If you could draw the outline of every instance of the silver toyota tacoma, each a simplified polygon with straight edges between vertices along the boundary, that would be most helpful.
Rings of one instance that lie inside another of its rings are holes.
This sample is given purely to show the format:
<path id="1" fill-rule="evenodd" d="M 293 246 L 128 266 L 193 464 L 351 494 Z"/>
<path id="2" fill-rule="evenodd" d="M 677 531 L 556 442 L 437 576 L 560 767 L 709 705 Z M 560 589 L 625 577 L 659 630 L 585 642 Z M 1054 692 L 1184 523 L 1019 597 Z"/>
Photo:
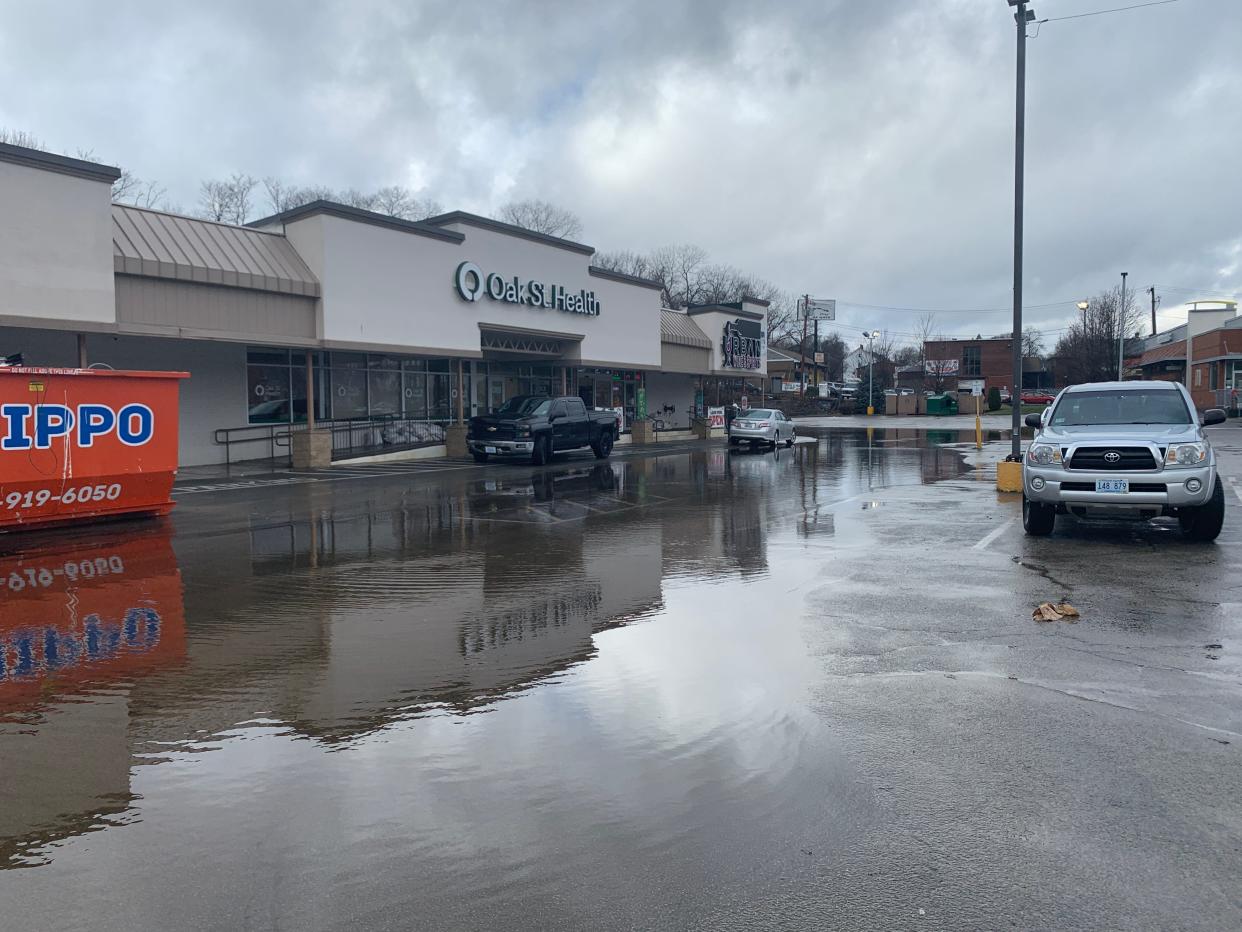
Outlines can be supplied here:
<path id="1" fill-rule="evenodd" d="M 1178 518 L 1184 536 L 1195 541 L 1214 541 L 1223 527 L 1225 500 L 1214 453 L 1203 428 L 1226 420 L 1223 409 L 1209 409 L 1199 418 L 1187 389 L 1179 383 L 1158 381 L 1131 381 L 1083 384 L 1065 388 L 1042 414 L 1027 415 L 1026 423 L 1037 430 L 1023 460 L 1023 522 L 1027 534 L 1043 537 L 1052 533 L 1057 514 L 1071 514 L 1081 517 Z"/>

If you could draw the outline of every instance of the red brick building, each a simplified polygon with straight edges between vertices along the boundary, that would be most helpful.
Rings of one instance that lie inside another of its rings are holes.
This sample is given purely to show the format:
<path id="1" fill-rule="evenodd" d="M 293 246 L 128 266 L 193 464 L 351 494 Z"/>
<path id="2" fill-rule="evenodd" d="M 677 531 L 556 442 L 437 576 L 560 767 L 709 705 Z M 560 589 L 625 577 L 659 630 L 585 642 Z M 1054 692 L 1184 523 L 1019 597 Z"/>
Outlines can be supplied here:
<path id="1" fill-rule="evenodd" d="M 1012 338 L 995 338 L 937 340 L 927 341 L 924 345 L 927 375 L 926 380 L 929 389 L 939 388 L 946 391 L 956 391 L 960 380 L 984 378 L 986 390 L 995 387 L 1003 390 L 1013 383 Z"/>
<path id="2" fill-rule="evenodd" d="M 1242 327 L 1225 326 L 1193 337 L 1191 375 L 1187 384 L 1197 408 L 1230 407 L 1230 394 L 1235 387 L 1242 396 Z M 1185 327 L 1179 327 L 1170 335 L 1183 338 L 1154 345 L 1144 351 L 1138 361 L 1144 378 L 1174 381 L 1185 381 L 1187 343 L 1184 337 Z"/>

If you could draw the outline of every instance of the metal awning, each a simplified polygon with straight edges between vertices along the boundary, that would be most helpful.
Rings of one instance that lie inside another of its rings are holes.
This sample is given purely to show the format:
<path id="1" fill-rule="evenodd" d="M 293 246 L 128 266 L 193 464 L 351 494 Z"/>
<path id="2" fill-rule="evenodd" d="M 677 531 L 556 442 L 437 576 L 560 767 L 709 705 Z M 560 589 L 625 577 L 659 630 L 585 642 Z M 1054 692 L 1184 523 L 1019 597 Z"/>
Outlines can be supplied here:
<path id="1" fill-rule="evenodd" d="M 480 322 L 480 346 L 485 358 L 500 359 L 500 358 L 558 360 L 568 357 L 575 358 L 580 355 L 579 346 L 585 335 L 550 331 L 542 331 Z"/>
<path id="2" fill-rule="evenodd" d="M 310 297 L 320 296 L 320 285 L 313 273 L 284 236 L 252 229 L 124 205 L 113 204 L 114 272 L 121 274 L 235 287 Z"/>
<path id="3" fill-rule="evenodd" d="M 710 349 L 712 345 L 711 341 L 688 315 L 676 311 L 661 310 L 661 342 L 670 344 L 687 346 L 702 349 Z"/>

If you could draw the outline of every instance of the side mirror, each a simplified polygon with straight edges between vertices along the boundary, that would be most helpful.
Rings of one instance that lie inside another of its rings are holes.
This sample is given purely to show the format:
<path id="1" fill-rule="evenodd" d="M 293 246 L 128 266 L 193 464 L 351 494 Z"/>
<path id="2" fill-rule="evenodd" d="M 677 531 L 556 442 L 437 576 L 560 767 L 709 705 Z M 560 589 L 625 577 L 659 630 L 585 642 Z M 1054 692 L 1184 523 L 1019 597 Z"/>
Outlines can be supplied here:
<path id="1" fill-rule="evenodd" d="M 1033 413 L 1025 415 L 1025 425 L 1032 428 L 1039 429 L 1042 425 L 1042 415 L 1037 413 Z"/>
<path id="2" fill-rule="evenodd" d="M 549 413 L 548 418 L 549 423 L 554 422 L 564 418 L 566 416 L 564 412 L 557 411 Z"/>
<path id="3" fill-rule="evenodd" d="M 1202 416 L 1201 422 L 1203 426 L 1208 426 L 1223 423 L 1227 420 L 1227 414 L 1223 409 L 1217 408 L 1210 408 L 1205 410 Z"/>

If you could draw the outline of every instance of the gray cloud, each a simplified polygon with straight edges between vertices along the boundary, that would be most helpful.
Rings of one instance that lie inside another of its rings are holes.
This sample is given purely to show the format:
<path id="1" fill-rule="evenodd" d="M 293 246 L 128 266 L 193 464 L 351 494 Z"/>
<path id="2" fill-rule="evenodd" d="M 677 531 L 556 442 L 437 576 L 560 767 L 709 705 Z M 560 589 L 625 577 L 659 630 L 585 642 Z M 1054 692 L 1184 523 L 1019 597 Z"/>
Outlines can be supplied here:
<path id="1" fill-rule="evenodd" d="M 191 209 L 200 179 L 239 170 L 305 184 L 368 188 L 395 182 L 424 188 L 447 206 L 489 212 L 509 197 L 543 197 L 580 213 L 588 242 L 604 249 L 643 249 L 684 240 L 794 291 L 840 298 L 844 324 L 912 331 L 917 314 L 857 305 L 1003 309 L 1010 300 L 1014 28 L 1003 0 L 747 3 L 736 0 L 641 0 L 633 3 L 218 3 L 206 6 L 137 3 L 7 4 L 0 40 L 0 125 L 31 130 L 61 150 L 83 147 L 165 183 L 173 200 Z M 1029 47 L 1027 294 L 1030 305 L 1068 301 L 1111 286 L 1126 269 L 1132 282 L 1242 292 L 1242 228 L 1235 166 L 1242 141 L 1242 68 L 1236 51 L 1242 12 L 1232 0 L 1183 0 L 1135 12 L 1043 24 Z M 1008 330 L 1006 312 L 940 314 L 941 327 L 954 334 Z M 1036 13 L 1050 18 L 1115 5 L 1077 0 L 1041 0 Z M 1055 331 L 1074 310 L 1065 304 L 1029 312 L 1036 325 Z M 1165 308 L 1194 296 L 1167 290 Z"/>

